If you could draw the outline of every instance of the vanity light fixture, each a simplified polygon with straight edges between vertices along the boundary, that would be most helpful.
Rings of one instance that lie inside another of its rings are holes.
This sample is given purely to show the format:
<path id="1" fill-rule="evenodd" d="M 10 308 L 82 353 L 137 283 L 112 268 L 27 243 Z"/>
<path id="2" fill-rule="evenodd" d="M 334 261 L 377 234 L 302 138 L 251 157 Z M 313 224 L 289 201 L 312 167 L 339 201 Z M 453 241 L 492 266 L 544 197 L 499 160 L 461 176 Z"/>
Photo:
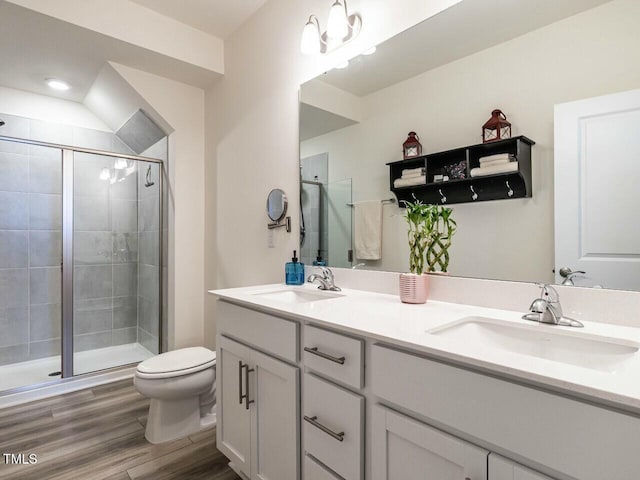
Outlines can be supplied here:
<path id="1" fill-rule="evenodd" d="M 301 52 L 307 55 L 311 55 L 320 53 L 325 54 L 336 49 L 354 39 L 360 32 L 362 25 L 361 17 L 357 14 L 348 14 L 347 0 L 335 0 L 330 10 L 328 19 L 327 30 L 322 33 L 319 21 L 315 15 L 310 16 L 304 28 L 301 41 Z"/>
<path id="2" fill-rule="evenodd" d="M 67 91 L 70 89 L 70 85 L 66 82 L 62 80 L 55 78 L 46 78 L 45 81 L 49 87 L 55 90 L 62 91 Z"/>

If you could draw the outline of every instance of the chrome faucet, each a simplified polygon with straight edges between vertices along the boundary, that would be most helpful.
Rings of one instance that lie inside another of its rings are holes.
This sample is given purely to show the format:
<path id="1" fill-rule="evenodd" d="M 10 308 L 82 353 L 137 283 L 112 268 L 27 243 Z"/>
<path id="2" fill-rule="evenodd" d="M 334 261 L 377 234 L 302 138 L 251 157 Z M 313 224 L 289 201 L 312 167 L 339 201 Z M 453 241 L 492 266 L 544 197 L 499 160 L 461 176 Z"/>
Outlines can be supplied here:
<path id="1" fill-rule="evenodd" d="M 534 300 L 529 308 L 530 312 L 522 316 L 523 319 L 548 324 L 575 327 L 583 327 L 584 325 L 578 321 L 564 316 L 560 302 L 558 292 L 552 286 L 545 284 L 537 284 L 542 288 L 541 297 Z"/>
<path id="2" fill-rule="evenodd" d="M 341 291 L 341 289 L 335 285 L 334 275 L 332 271 L 327 267 L 319 267 L 322 275 L 312 274 L 307 278 L 307 282 L 311 283 L 317 280 L 320 284 L 317 288 L 321 290 L 337 291 Z"/>

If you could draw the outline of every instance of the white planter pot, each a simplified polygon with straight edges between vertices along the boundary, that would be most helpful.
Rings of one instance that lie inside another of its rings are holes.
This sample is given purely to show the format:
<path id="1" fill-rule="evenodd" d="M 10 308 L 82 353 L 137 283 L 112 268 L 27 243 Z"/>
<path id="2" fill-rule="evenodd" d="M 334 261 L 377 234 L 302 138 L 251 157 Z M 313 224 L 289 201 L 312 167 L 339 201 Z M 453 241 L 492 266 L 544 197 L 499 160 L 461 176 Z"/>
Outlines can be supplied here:
<path id="1" fill-rule="evenodd" d="M 400 285 L 400 298 L 403 303 L 418 304 L 424 304 L 428 298 L 429 288 L 429 276 L 425 274 L 418 275 L 410 273 L 401 273 L 399 279 Z"/>

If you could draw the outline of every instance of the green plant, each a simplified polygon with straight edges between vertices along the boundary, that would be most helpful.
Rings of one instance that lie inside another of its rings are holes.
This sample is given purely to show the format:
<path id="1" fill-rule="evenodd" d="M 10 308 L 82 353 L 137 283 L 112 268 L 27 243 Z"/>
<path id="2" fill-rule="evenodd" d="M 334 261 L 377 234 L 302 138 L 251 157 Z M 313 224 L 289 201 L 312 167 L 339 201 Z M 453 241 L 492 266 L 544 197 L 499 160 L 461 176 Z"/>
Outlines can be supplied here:
<path id="1" fill-rule="evenodd" d="M 409 264 L 410 272 L 419 275 L 423 273 L 425 253 L 428 243 L 428 232 L 425 228 L 427 221 L 430 216 L 430 206 L 424 204 L 414 196 L 415 202 L 402 201 L 405 205 L 405 210 L 404 217 L 408 224 Z"/>
<path id="2" fill-rule="evenodd" d="M 452 243 L 452 238 L 457 229 L 457 224 L 452 217 L 453 209 L 439 205 L 431 205 L 429 218 L 427 222 L 428 239 L 426 251 L 426 259 L 429 272 L 436 271 L 436 266 L 439 266 L 442 272 L 447 272 L 450 259 L 448 250 Z"/>
<path id="3" fill-rule="evenodd" d="M 410 253 L 409 260 L 410 273 L 421 275 L 424 271 L 425 255 L 429 272 L 434 272 L 438 266 L 442 272 L 447 272 L 450 259 L 448 251 L 452 242 L 452 238 L 456 231 L 457 225 L 452 216 L 453 209 L 439 205 L 430 205 L 424 204 L 414 196 L 414 202 L 402 201 L 406 207 L 404 217 L 408 224 L 408 240 Z"/>

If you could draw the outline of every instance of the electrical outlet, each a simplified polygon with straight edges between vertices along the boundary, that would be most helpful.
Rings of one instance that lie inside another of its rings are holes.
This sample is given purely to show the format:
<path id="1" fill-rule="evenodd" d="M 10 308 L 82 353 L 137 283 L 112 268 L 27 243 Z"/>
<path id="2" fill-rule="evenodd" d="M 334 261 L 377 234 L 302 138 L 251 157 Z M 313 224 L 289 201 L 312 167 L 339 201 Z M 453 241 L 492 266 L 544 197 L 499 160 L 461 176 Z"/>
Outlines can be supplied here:
<path id="1" fill-rule="evenodd" d="M 268 248 L 275 248 L 274 233 L 274 229 L 269 229 L 268 232 L 268 244 L 267 242 Z"/>

